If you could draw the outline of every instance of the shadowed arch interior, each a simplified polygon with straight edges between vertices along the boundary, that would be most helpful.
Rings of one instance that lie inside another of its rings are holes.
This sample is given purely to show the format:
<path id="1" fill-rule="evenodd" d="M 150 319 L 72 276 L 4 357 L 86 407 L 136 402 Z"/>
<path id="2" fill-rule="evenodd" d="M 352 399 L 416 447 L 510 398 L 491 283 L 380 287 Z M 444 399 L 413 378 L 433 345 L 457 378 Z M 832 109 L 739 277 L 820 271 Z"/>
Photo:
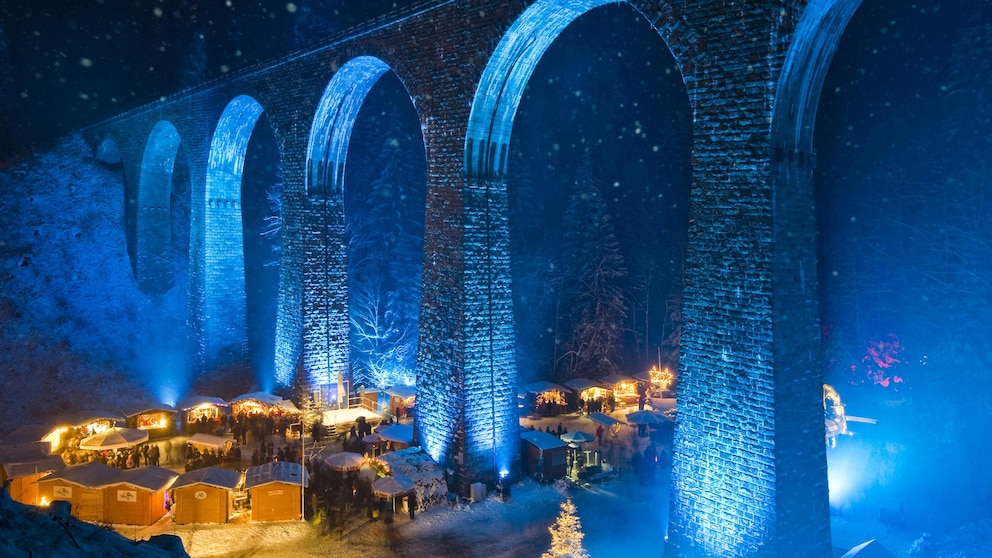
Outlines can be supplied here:
<path id="1" fill-rule="evenodd" d="M 181 138 L 175 128 L 169 121 L 159 121 L 153 128 L 146 143 L 140 167 L 136 220 L 136 239 L 135 276 L 139 286 L 143 291 L 158 293 L 168 291 L 173 285 L 174 280 L 170 198 L 174 165 Z"/>
<path id="2" fill-rule="evenodd" d="M 501 40 L 485 69 L 473 101 L 466 138 L 464 163 L 466 175 L 487 178 L 503 176 L 506 171 L 507 157 L 513 121 L 524 90 L 537 64 L 548 48 L 566 27 L 580 16 L 592 9 L 615 2 L 604 0 L 543 0 L 532 5 L 516 20 Z"/>

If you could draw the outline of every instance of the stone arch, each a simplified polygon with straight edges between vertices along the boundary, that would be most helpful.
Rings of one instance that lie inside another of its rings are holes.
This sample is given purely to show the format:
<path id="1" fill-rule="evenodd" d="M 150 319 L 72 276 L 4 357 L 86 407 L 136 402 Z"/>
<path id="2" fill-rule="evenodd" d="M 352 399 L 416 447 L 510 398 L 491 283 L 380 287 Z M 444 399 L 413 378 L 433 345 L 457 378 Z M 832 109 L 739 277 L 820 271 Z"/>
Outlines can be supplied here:
<path id="1" fill-rule="evenodd" d="M 584 14 L 598 7 L 617 3 L 616 0 L 538 0 L 519 16 L 504 35 L 487 64 L 473 99 L 466 137 L 464 156 L 464 171 L 466 176 L 485 180 L 505 176 L 508 150 L 514 117 L 525 88 L 535 68 L 546 51 L 568 25 Z M 676 62 L 684 65 L 687 58 L 698 55 L 699 45 L 692 42 L 694 34 L 682 24 L 670 7 L 655 20 L 646 16 L 634 2 L 625 2 L 639 13 L 657 29 L 667 43 L 674 38 L 680 42 L 676 51 Z M 680 32 L 679 37 L 672 37 L 670 32 L 677 27 Z"/>
<path id="2" fill-rule="evenodd" d="M 137 200 L 137 209 L 135 217 L 135 245 L 134 272 L 139 288 L 147 292 L 161 293 L 167 291 L 173 286 L 174 280 L 170 198 L 175 160 L 181 140 L 178 131 L 170 122 L 163 120 L 155 124 L 146 143 L 139 169 Z"/>
<path id="3" fill-rule="evenodd" d="M 813 131 L 822 85 L 844 29 L 863 0 L 813 0 L 807 5 L 797 26 L 780 75 L 773 112 L 772 129 L 772 143 L 775 149 L 774 158 L 775 162 L 805 167 L 813 165 Z"/>
<path id="4" fill-rule="evenodd" d="M 306 189 L 308 197 L 316 197 L 332 194 L 340 194 L 343 190 L 344 171 L 351 134 L 360 109 L 368 93 L 383 74 L 390 70 L 389 65 L 377 58 L 370 56 L 360 56 L 345 63 L 333 77 L 325 89 L 317 109 L 309 138 L 307 156 Z"/>
<path id="5" fill-rule="evenodd" d="M 97 160 L 104 163 L 113 165 L 121 163 L 121 152 L 119 146 L 115 140 L 109 137 L 105 137 L 100 143 L 97 149 L 95 157 Z"/>
<path id="6" fill-rule="evenodd" d="M 450 461 L 453 453 L 463 453 L 466 457 L 455 460 L 460 467 L 459 477 L 463 478 L 488 469 L 498 476 L 511 469 L 518 445 L 515 391 L 517 373 L 514 358 L 513 304 L 510 289 L 509 234 L 507 224 L 508 205 L 505 180 L 513 121 L 525 88 L 541 58 L 556 39 L 574 20 L 596 8 L 617 3 L 609 0 L 538 0 L 517 17 L 491 54 L 472 99 L 463 152 L 465 220 L 464 229 L 465 292 L 466 342 L 463 385 L 472 385 L 471 392 L 458 385 L 460 381 L 445 374 L 445 370 L 428 371 L 433 398 L 439 401 L 454 399 L 465 401 L 460 411 L 439 403 L 429 412 L 417 413 L 422 445 L 436 461 Z M 418 387 L 418 409 L 429 408 L 426 394 Z M 627 3 L 633 10 L 645 15 L 632 1 Z M 674 18 L 664 26 L 679 24 Z M 644 23 L 655 24 L 648 17 Z M 473 415 L 471 422 L 463 415 Z M 461 423 L 461 430 L 452 430 Z"/>
<path id="7" fill-rule="evenodd" d="M 221 114 L 211 139 L 203 187 L 194 190 L 191 203 L 192 228 L 191 235 L 192 298 L 196 302 L 190 306 L 199 314 L 194 319 L 198 335 L 201 367 L 205 369 L 244 362 L 246 354 L 247 320 L 241 202 L 241 182 L 248 142 L 263 109 L 259 102 L 247 95 L 240 95 L 230 101 Z"/>
<path id="8" fill-rule="evenodd" d="M 309 136 L 306 158 L 305 252 L 303 270 L 303 370 L 311 387 L 331 386 L 350 379 L 350 325 L 348 313 L 347 272 L 347 239 L 345 235 L 344 194 L 345 165 L 354 125 L 366 97 L 382 76 L 392 70 L 386 62 L 371 56 L 359 56 L 345 62 L 328 83 L 318 104 Z M 290 381 L 295 370 L 289 363 L 281 363 L 277 380 L 284 384 Z M 331 402 L 339 396 L 336 389 L 325 389 Z"/>

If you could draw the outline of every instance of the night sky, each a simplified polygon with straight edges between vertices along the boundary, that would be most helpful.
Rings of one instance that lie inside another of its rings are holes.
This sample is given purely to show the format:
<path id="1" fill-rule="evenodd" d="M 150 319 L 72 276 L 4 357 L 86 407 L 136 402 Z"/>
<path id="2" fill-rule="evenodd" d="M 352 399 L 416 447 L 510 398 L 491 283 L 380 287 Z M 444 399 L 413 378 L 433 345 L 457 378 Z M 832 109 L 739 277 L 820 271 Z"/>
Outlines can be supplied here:
<path id="1" fill-rule="evenodd" d="M 0 160 L 13 151 L 48 140 L 69 130 L 86 125 L 192 85 L 312 45 L 315 41 L 412 2 L 333 0 L 260 0 L 155 1 L 139 0 L 5 0 L 0 6 Z"/>

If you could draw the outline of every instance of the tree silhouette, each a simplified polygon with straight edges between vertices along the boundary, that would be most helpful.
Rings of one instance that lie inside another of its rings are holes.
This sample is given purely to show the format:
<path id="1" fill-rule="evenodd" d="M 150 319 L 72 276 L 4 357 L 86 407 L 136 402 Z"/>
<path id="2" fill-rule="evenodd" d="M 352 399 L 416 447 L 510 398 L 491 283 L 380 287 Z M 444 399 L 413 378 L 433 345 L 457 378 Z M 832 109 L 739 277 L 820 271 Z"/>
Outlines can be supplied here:
<path id="1" fill-rule="evenodd" d="M 626 266 L 594 172 L 590 153 L 588 149 L 583 156 L 565 214 L 563 252 L 565 260 L 562 271 L 560 295 L 569 310 L 559 316 L 568 320 L 568 326 L 559 330 L 569 332 L 570 337 L 565 344 L 566 350 L 558 359 L 560 376 L 597 378 L 618 372 L 621 359 L 621 345 L 627 313 L 627 302 L 619 281 L 627 275 Z"/>
<path id="2" fill-rule="evenodd" d="M 365 174 L 369 167 L 356 169 L 355 178 L 348 183 L 355 195 L 346 196 L 346 230 L 349 241 L 349 311 L 351 326 L 351 357 L 354 384 L 383 389 L 399 383 L 408 383 L 414 376 L 420 297 L 423 218 L 423 196 L 421 186 L 416 182 L 418 162 L 413 152 L 419 147 L 413 137 L 404 131 L 400 116 L 393 111 L 386 113 L 383 124 L 389 128 L 371 167 L 379 172 Z"/>

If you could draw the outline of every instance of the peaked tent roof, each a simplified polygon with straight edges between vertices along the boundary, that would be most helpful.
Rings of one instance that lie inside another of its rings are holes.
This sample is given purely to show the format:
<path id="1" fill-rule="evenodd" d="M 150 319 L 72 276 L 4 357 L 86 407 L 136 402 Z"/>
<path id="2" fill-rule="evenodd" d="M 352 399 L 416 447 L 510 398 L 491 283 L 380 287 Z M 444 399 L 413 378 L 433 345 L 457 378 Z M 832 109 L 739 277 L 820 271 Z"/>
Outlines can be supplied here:
<path id="1" fill-rule="evenodd" d="M 162 403 L 154 402 L 143 402 L 145 403 L 133 404 L 121 409 L 121 412 L 127 417 L 134 416 L 150 412 L 176 412 L 177 409 L 174 406 Z"/>
<path id="2" fill-rule="evenodd" d="M 550 391 L 565 391 L 568 389 L 559 384 L 546 381 L 538 381 L 526 385 L 524 388 L 528 393 L 542 393 Z"/>
<path id="3" fill-rule="evenodd" d="M 396 385 L 385 390 L 386 393 L 393 396 L 400 397 L 405 399 L 407 398 L 416 396 L 416 386 Z"/>
<path id="4" fill-rule="evenodd" d="M 267 393 L 258 391 L 240 395 L 228 401 L 230 405 L 236 403 L 243 401 L 252 400 L 271 406 L 278 406 L 281 402 L 283 398 Z"/>
<path id="5" fill-rule="evenodd" d="M 597 387 L 603 388 L 603 386 L 600 382 L 585 378 L 574 378 L 565 382 L 564 385 L 569 388 L 576 391 L 582 391 L 590 388 Z"/>
<path id="6" fill-rule="evenodd" d="M 123 421 L 126 419 L 118 413 L 101 410 L 85 410 L 61 415 L 56 418 L 56 425 L 63 425 L 77 427 L 86 425 L 99 420 Z"/>
<path id="7" fill-rule="evenodd" d="M 409 424 L 393 424 L 395 425 L 382 426 L 377 429 L 377 434 L 381 439 L 397 443 L 410 444 L 413 442 L 413 427 Z"/>
<path id="8" fill-rule="evenodd" d="M 234 438 L 229 438 L 203 433 L 195 433 L 186 441 L 191 444 L 203 446 L 218 449 L 228 444 L 234 442 Z"/>

